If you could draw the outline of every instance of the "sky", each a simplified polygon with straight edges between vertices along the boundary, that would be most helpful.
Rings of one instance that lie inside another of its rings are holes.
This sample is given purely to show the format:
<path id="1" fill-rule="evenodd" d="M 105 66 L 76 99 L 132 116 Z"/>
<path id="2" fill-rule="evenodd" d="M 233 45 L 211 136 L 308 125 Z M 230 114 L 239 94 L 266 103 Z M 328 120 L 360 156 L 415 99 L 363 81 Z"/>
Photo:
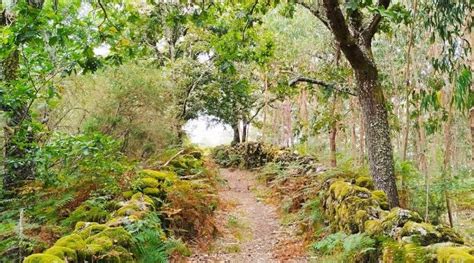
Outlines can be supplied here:
<path id="1" fill-rule="evenodd" d="M 211 121 L 211 119 L 207 116 L 200 116 L 199 118 L 190 121 L 185 125 L 184 129 L 188 135 L 192 143 L 197 144 L 203 147 L 211 147 L 224 144 L 229 144 L 232 140 L 233 132 L 230 126 L 221 124 L 217 124 Z"/>

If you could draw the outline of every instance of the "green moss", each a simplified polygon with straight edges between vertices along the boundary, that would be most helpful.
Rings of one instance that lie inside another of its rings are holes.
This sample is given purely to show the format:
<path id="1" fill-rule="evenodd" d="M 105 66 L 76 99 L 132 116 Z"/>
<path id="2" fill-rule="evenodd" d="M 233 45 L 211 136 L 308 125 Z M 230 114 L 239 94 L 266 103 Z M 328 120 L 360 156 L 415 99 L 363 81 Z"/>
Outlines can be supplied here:
<path id="1" fill-rule="evenodd" d="M 130 247 L 132 243 L 132 236 L 122 227 L 110 227 L 99 233 L 86 239 L 86 243 L 91 244 L 95 242 L 94 240 L 104 237 L 108 238 L 112 241 L 114 245 L 119 245 L 125 247 Z"/>
<path id="2" fill-rule="evenodd" d="M 393 208 L 384 218 L 383 216 L 382 225 L 385 233 L 389 234 L 393 238 L 396 233 L 396 228 L 400 228 L 403 227 L 406 222 L 411 221 L 418 223 L 420 223 L 422 220 L 419 214 L 413 211 L 403 209 L 396 207 L 398 208 Z"/>
<path id="3" fill-rule="evenodd" d="M 106 225 L 93 222 L 78 222 L 75 227 L 75 233 L 78 234 L 84 239 L 88 238 L 88 237 L 96 234 L 106 229 L 107 227 Z"/>
<path id="4" fill-rule="evenodd" d="M 54 255 L 48 254 L 44 254 L 40 253 L 42 254 L 33 254 L 29 256 L 24 259 L 23 263 L 64 263 L 64 260 Z"/>
<path id="5" fill-rule="evenodd" d="M 381 233 L 383 229 L 380 220 L 367 220 L 364 224 L 364 229 L 367 234 L 372 235 L 377 235 Z"/>
<path id="6" fill-rule="evenodd" d="M 144 189 L 143 188 L 143 193 L 149 195 L 154 196 L 158 196 L 162 193 L 161 192 L 158 188 L 152 188 L 148 187 Z"/>
<path id="7" fill-rule="evenodd" d="M 55 246 L 59 246 L 69 248 L 78 251 L 85 249 L 86 244 L 81 236 L 77 234 L 72 234 L 63 237 L 56 241 Z"/>
<path id="8" fill-rule="evenodd" d="M 356 214 L 355 215 L 356 220 L 359 222 L 365 222 L 367 220 L 368 216 L 368 215 L 367 211 L 363 210 L 357 210 Z"/>
<path id="9" fill-rule="evenodd" d="M 114 263 L 121 263 L 136 262 L 133 257 L 133 254 L 131 253 L 126 249 L 120 246 L 114 246 L 111 250 L 101 256 L 101 262 Z"/>
<path id="10" fill-rule="evenodd" d="M 374 187 L 372 179 L 366 176 L 360 176 L 356 178 L 356 180 L 355 184 L 358 186 L 366 188 L 372 190 Z"/>
<path id="11" fill-rule="evenodd" d="M 142 202 L 149 205 L 153 207 L 155 207 L 154 200 L 145 194 L 139 193 L 135 193 L 131 198 L 131 200 L 136 201 Z M 145 188 L 148 189 L 150 188 Z"/>
<path id="12" fill-rule="evenodd" d="M 122 196 L 126 199 L 130 199 L 134 193 L 133 191 L 126 191 L 122 193 Z"/>
<path id="13" fill-rule="evenodd" d="M 353 186 L 352 189 L 352 194 L 358 197 L 363 198 L 370 198 L 371 196 L 371 195 L 370 191 L 366 188 L 358 186 Z"/>
<path id="14" fill-rule="evenodd" d="M 336 199 L 340 201 L 346 197 L 350 192 L 352 188 L 350 184 L 344 181 L 338 180 L 331 184 L 330 189 L 330 191 Z"/>
<path id="15" fill-rule="evenodd" d="M 88 244 L 86 245 L 86 249 L 85 251 L 86 255 L 90 256 L 103 254 L 110 250 L 112 248 L 113 244 L 112 240 L 108 237 L 104 236 L 93 236 L 87 240 Z"/>
<path id="16" fill-rule="evenodd" d="M 73 226 L 79 221 L 99 222 L 103 222 L 106 221 L 110 213 L 110 212 L 103 208 L 103 207 L 91 205 L 89 204 L 82 204 L 71 213 L 67 219 L 63 221 L 63 224 L 71 226 Z"/>
<path id="17" fill-rule="evenodd" d="M 442 242 L 451 242 L 459 244 L 464 244 L 464 241 L 461 236 L 457 233 L 452 228 L 441 225 L 436 225 L 435 228 L 441 235 L 440 240 Z"/>
<path id="18" fill-rule="evenodd" d="M 53 246 L 45 251 L 44 254 L 48 254 L 56 256 L 61 259 L 66 260 L 69 262 L 73 262 L 77 261 L 77 255 L 76 251 L 70 248 L 58 246 Z"/>
<path id="19" fill-rule="evenodd" d="M 143 177 L 145 178 L 141 178 L 136 181 L 135 185 L 140 189 L 150 188 L 154 188 L 158 187 L 159 183 L 157 179 L 150 177 Z"/>
<path id="20" fill-rule="evenodd" d="M 418 223 L 411 221 L 407 221 L 404 225 L 400 232 L 400 237 L 405 237 L 402 239 L 408 242 L 414 242 L 425 246 L 431 244 L 439 242 L 441 235 L 438 231 L 436 231 L 433 225 L 426 223 Z"/>
<path id="21" fill-rule="evenodd" d="M 437 259 L 439 263 L 474 263 L 474 257 L 472 254 L 474 253 L 474 249 L 473 248 L 463 247 L 441 247 L 436 250 L 437 258 Z"/>
<path id="22" fill-rule="evenodd" d="M 119 216 L 128 216 L 136 213 L 142 210 L 139 206 L 138 204 L 134 203 L 129 203 L 127 204 L 121 208 L 117 210 L 115 214 Z"/>
<path id="23" fill-rule="evenodd" d="M 141 172 L 149 177 L 151 177 L 160 181 L 175 181 L 179 179 L 176 173 L 175 173 L 171 171 L 162 171 L 148 170 L 144 170 Z"/>
<path id="24" fill-rule="evenodd" d="M 376 200 L 379 205 L 382 209 L 387 210 L 389 209 L 388 200 L 386 194 L 381 190 L 376 190 L 371 192 L 373 199 Z"/>

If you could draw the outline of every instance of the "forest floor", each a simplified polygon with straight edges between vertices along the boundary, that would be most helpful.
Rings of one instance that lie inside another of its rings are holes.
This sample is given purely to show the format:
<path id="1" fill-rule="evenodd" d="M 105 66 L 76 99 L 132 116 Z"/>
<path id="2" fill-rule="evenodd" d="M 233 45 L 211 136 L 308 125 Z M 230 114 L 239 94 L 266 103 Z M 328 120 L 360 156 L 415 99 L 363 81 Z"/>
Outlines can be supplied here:
<path id="1" fill-rule="evenodd" d="M 265 201 L 264 195 L 269 191 L 265 186 L 257 182 L 255 174 L 248 171 L 228 169 L 224 169 L 220 171 L 222 178 L 226 181 L 226 185 L 219 190 L 219 197 L 222 204 L 217 212 L 217 226 L 221 234 L 213 243 L 207 251 L 196 254 L 188 258 L 188 262 L 284 262 L 308 262 L 309 258 L 305 254 L 306 249 L 302 240 L 296 234 L 294 227 L 282 224 L 276 207 L 270 203 Z"/>

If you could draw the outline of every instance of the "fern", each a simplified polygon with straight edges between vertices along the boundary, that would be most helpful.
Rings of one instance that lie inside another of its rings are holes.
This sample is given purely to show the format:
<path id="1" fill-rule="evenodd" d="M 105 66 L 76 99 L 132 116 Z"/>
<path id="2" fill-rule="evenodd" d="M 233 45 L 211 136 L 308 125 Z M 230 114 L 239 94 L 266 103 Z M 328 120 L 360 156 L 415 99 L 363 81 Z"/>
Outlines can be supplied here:
<path id="1" fill-rule="evenodd" d="M 168 256 L 166 244 L 165 244 L 160 236 L 160 233 L 152 229 L 147 229 L 140 232 L 134 237 L 135 247 L 135 253 L 140 261 L 145 263 L 150 262 L 163 263 L 168 262 Z"/>
<path id="2" fill-rule="evenodd" d="M 343 240 L 348 236 L 344 233 L 342 232 L 336 232 L 338 233 L 331 234 L 327 236 L 323 239 L 313 244 L 313 249 L 323 254 L 329 254 L 334 253 L 336 249 L 341 247 L 343 243 Z"/>
<path id="3" fill-rule="evenodd" d="M 344 253 L 347 257 L 357 254 L 363 254 L 370 251 L 375 250 L 375 240 L 374 240 L 367 235 L 363 233 L 360 233 L 356 234 L 350 235 L 345 238 L 343 243 Z"/>

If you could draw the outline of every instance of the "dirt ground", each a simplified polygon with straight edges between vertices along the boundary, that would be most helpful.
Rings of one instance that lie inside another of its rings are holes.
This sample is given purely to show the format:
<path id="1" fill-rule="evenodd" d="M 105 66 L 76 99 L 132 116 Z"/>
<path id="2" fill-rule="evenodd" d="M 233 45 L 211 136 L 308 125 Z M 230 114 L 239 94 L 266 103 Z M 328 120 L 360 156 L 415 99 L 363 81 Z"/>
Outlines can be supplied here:
<path id="1" fill-rule="evenodd" d="M 217 212 L 217 221 L 221 236 L 213 243 L 208 251 L 197 253 L 189 258 L 187 262 L 310 262 L 309 258 L 305 254 L 303 242 L 299 240 L 291 226 L 285 226 L 281 224 L 275 206 L 265 202 L 259 197 L 259 193 L 265 191 L 265 187 L 256 182 L 256 176 L 249 171 L 222 169 L 220 174 L 226 182 L 225 186 L 220 189 L 219 196 L 223 204 Z"/>

